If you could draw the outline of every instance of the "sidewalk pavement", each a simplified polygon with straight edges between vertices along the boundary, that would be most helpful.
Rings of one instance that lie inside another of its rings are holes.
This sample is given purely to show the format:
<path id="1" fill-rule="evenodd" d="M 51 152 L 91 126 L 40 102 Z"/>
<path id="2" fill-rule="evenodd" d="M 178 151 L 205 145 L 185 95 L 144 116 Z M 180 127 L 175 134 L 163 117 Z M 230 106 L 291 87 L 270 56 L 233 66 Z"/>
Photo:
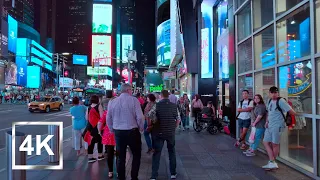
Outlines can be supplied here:
<path id="1" fill-rule="evenodd" d="M 255 180 L 259 179 L 263 180 L 284 179 L 297 180 L 312 179 L 280 163 L 279 164 L 279 170 L 268 172 L 264 170 L 260 167 L 268 162 L 267 156 L 261 153 L 254 157 L 247 157 L 238 149 L 233 146 L 235 139 L 223 134 L 211 135 L 206 132 L 198 133 L 191 130 L 185 132 L 177 131 L 176 142 L 177 164 L 178 180 L 250 180 Z M 108 179 L 108 170 L 106 160 L 89 164 L 87 162 L 87 157 L 83 156 L 77 157 L 75 152 L 72 148 L 72 140 L 64 142 L 64 169 L 56 171 L 27 171 L 27 180 L 60 180 L 65 179 L 74 180 L 93 180 Z M 139 177 L 140 180 L 148 180 L 151 175 L 151 168 L 152 156 L 145 153 L 147 149 L 144 139 L 142 139 L 143 145 L 143 149 Z M 170 179 L 168 152 L 165 145 L 162 154 L 158 180 L 166 180 Z M 37 157 L 28 161 L 28 164 L 48 164 L 48 157 Z M 127 179 L 130 179 L 130 173 L 132 157 L 127 151 Z M 4 174 L 0 171 L 0 179 L 6 179 Z"/>

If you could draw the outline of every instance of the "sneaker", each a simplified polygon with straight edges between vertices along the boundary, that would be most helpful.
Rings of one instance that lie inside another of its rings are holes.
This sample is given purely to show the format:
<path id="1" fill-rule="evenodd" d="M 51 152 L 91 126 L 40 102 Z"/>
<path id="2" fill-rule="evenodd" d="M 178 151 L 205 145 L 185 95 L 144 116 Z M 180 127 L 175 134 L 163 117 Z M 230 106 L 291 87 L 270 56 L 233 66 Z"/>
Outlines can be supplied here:
<path id="1" fill-rule="evenodd" d="M 264 169 L 267 170 L 278 169 L 278 166 L 276 162 L 269 161 L 267 165 L 261 167 Z"/>
<path id="2" fill-rule="evenodd" d="M 240 146 L 240 142 L 238 140 L 234 145 L 235 147 L 239 147 Z"/>
<path id="3" fill-rule="evenodd" d="M 93 163 L 97 161 L 97 159 L 93 158 L 89 158 L 88 161 L 88 163 Z"/>
<path id="4" fill-rule="evenodd" d="M 243 154 L 246 154 L 251 152 L 253 150 L 249 149 L 245 150 L 247 151 L 243 151 Z"/>
<path id="5" fill-rule="evenodd" d="M 150 178 L 150 180 L 157 180 L 154 178 Z"/>
<path id="6" fill-rule="evenodd" d="M 173 174 L 175 175 L 171 175 L 171 179 L 176 179 L 177 178 L 177 174 Z"/>
<path id="7" fill-rule="evenodd" d="M 247 158 L 248 157 L 251 157 L 257 155 L 252 151 L 250 151 L 246 153 Z"/>
<path id="8" fill-rule="evenodd" d="M 100 161 L 106 158 L 105 157 L 103 154 L 102 156 L 100 156 L 98 157 L 98 161 Z"/>

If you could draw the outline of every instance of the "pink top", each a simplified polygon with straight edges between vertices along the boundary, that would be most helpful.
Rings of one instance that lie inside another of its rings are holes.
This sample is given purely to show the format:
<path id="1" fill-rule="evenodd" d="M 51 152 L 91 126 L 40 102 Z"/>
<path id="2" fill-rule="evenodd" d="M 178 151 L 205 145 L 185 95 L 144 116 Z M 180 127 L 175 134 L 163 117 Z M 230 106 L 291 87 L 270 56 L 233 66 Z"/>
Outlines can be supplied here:
<path id="1" fill-rule="evenodd" d="M 103 131 L 102 134 L 102 144 L 107 145 L 111 145 L 115 146 L 116 144 L 115 140 L 115 136 L 114 133 L 111 133 L 106 123 L 107 111 L 104 111 L 104 113 L 102 117 L 99 122 L 102 124 L 102 127 L 101 127 Z"/>

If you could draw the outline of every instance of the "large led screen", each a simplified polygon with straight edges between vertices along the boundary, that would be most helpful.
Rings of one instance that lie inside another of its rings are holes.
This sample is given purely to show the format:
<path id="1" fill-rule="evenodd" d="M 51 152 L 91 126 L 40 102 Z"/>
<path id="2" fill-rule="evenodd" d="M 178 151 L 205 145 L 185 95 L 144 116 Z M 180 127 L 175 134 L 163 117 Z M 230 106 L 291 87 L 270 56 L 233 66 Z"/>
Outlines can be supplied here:
<path id="1" fill-rule="evenodd" d="M 101 35 L 93 35 L 92 38 L 92 63 L 100 65 L 106 65 L 111 66 L 111 36 Z"/>
<path id="2" fill-rule="evenodd" d="M 12 52 L 12 53 L 16 53 L 17 40 L 18 30 L 18 24 L 16 20 L 9 15 L 8 16 L 8 38 L 9 36 L 8 41 L 8 50 Z"/>
<path id="3" fill-rule="evenodd" d="M 122 35 L 122 60 L 123 62 L 127 62 L 128 60 L 127 56 L 128 54 L 128 50 L 133 50 L 133 35 Z"/>
<path id="4" fill-rule="evenodd" d="M 201 30 L 201 78 L 213 78 L 213 27 L 213 15 L 212 6 L 207 5 L 203 3 L 202 2 L 201 7 L 203 26 Z"/>
<path id="5" fill-rule="evenodd" d="M 17 83 L 17 68 L 16 64 L 12 63 L 9 63 L 7 66 L 5 73 L 5 84 L 10 85 L 16 85 Z"/>
<path id="6" fill-rule="evenodd" d="M 87 56 L 85 55 L 73 55 L 73 64 L 76 65 L 87 65 Z"/>
<path id="7" fill-rule="evenodd" d="M 2 24 L 0 36 L 1 36 L 0 39 L 1 39 L 0 43 L 0 47 L 1 49 L 0 54 L 2 54 L 2 56 L 7 56 L 8 54 L 8 23 L 6 21 L 2 20 Z M 1 34 L 2 32 L 2 36 Z"/>
<path id="8" fill-rule="evenodd" d="M 159 25 L 157 28 L 157 63 L 158 67 L 165 67 L 170 65 L 171 58 L 170 39 L 170 20 L 167 20 Z"/>
<path id="9" fill-rule="evenodd" d="M 102 33 L 111 33 L 112 31 L 112 5 L 110 4 L 93 4 L 93 15 L 92 28 L 92 32 L 101 34 Z"/>
<path id="10" fill-rule="evenodd" d="M 27 80 L 27 87 L 30 88 L 39 88 L 40 86 L 40 67 L 38 66 L 28 66 L 27 69 L 28 73 Z"/>
<path id="11" fill-rule="evenodd" d="M 98 75 L 105 75 L 113 77 L 112 76 L 112 69 L 109 67 L 94 67 L 94 68 L 90 66 L 87 66 L 87 75 L 93 76 Z"/>
<path id="12" fill-rule="evenodd" d="M 28 64 L 27 57 L 27 39 L 25 38 L 18 38 L 17 41 L 18 46 L 17 47 L 16 57 L 17 71 L 17 85 L 22 86 L 26 86 L 27 84 L 27 68 Z"/>
<path id="13" fill-rule="evenodd" d="M 167 1 L 168 0 L 157 0 L 157 7 L 159 8 L 163 3 Z"/>

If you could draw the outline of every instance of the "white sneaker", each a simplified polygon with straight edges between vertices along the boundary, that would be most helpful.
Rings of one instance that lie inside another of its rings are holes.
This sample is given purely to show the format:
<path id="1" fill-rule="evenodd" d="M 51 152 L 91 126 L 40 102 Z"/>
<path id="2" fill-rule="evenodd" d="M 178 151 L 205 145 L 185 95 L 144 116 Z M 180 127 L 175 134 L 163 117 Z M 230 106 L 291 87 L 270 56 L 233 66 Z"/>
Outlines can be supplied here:
<path id="1" fill-rule="evenodd" d="M 264 169 L 267 170 L 278 169 L 278 166 L 276 162 L 269 161 L 267 165 L 261 167 Z"/>
<path id="2" fill-rule="evenodd" d="M 171 179 L 176 179 L 177 178 L 177 174 L 173 174 L 175 175 L 171 175 Z"/>
<path id="3" fill-rule="evenodd" d="M 243 151 L 243 155 L 244 153 L 245 155 L 250 152 L 251 152 L 251 149 L 247 149 L 246 151 Z"/>
<path id="4" fill-rule="evenodd" d="M 247 158 L 248 157 L 251 157 L 257 155 L 252 151 L 250 151 L 246 153 Z"/>

